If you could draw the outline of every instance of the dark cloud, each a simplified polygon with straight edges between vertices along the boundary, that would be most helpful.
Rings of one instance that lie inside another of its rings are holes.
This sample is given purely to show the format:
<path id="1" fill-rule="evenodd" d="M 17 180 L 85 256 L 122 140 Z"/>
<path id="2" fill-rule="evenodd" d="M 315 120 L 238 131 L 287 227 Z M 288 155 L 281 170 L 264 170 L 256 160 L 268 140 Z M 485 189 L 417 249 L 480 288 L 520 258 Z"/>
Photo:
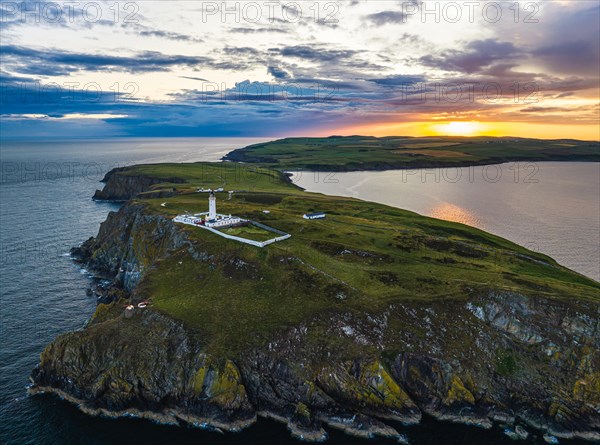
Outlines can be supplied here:
<path id="1" fill-rule="evenodd" d="M 426 81 L 426 78 L 423 76 L 407 75 L 394 75 L 381 78 L 369 79 L 368 80 L 379 85 L 388 86 L 392 86 L 409 85 Z"/>
<path id="2" fill-rule="evenodd" d="M 470 74 L 479 72 L 497 62 L 513 61 L 517 57 L 523 54 L 512 42 L 500 42 L 493 39 L 487 39 L 485 40 L 476 40 L 468 43 L 463 50 L 453 50 L 445 51 L 438 55 L 427 55 L 418 59 L 423 65 L 447 71 L 461 72 Z"/>
<path id="3" fill-rule="evenodd" d="M 11 83 L 19 82 L 22 83 L 27 83 L 34 82 L 38 79 L 28 77 L 16 76 L 13 75 L 4 71 L 0 70 L 0 85 L 5 85 Z"/>
<path id="4" fill-rule="evenodd" d="M 600 75 L 600 7 L 596 1 L 596 5 L 590 8 L 582 9 L 571 12 L 567 11 L 548 18 L 544 32 L 539 33 L 541 36 L 530 53 L 536 64 L 554 73 L 591 76 L 597 79 Z"/>
<path id="5" fill-rule="evenodd" d="M 297 90 L 284 85 L 245 81 L 238 84 L 235 89 L 238 95 L 224 98 L 218 95 L 213 99 L 196 90 L 189 90 L 173 97 L 175 101 L 150 103 L 115 100 L 112 92 L 106 94 L 99 100 L 90 100 L 84 92 L 76 91 L 72 98 L 65 95 L 50 101 L 22 101 L 19 88 L 9 94 L 7 100 L 2 100 L 1 112 L 4 118 L 10 119 L 10 126 L 3 127 L 2 138 L 29 138 L 39 136 L 49 138 L 75 134 L 70 128 L 82 128 L 79 122 L 47 118 L 43 119 L 25 118 L 26 114 L 32 114 L 59 117 L 74 113 L 89 114 L 124 115 L 128 117 L 108 119 L 95 119 L 83 121 L 87 130 L 78 136 L 110 135 L 151 137 L 156 136 L 273 136 L 289 130 L 290 120 L 294 121 L 294 131 L 300 131 L 342 119 L 344 104 L 337 106 L 335 100 L 322 99 L 319 103 L 315 98 L 315 91 L 308 88 Z M 31 98 L 31 90 L 25 95 Z"/>
<path id="6" fill-rule="evenodd" d="M 575 110 L 564 107 L 549 107 L 535 106 L 531 106 L 533 107 L 529 107 L 522 109 L 518 110 L 523 113 L 539 113 L 560 112 L 566 112 L 573 111 Z"/>
<path id="7" fill-rule="evenodd" d="M 225 91 L 202 91 L 195 89 L 190 89 L 171 94 L 171 96 L 185 102 L 209 102 L 213 104 L 219 103 L 221 104 L 241 102 L 264 102 L 266 103 L 285 102 L 294 107 L 296 103 L 317 101 L 320 97 L 323 100 L 339 100 L 339 98 L 333 98 L 315 84 L 301 85 L 300 82 L 279 82 L 275 83 L 252 81 L 246 80 L 241 82 L 236 83 L 235 87 L 226 89 Z"/>
<path id="8" fill-rule="evenodd" d="M 84 70 L 93 72 L 98 71 L 145 72 L 168 71 L 177 66 L 185 66 L 198 69 L 207 67 L 232 70 L 245 69 L 254 64 L 252 60 L 248 61 L 236 62 L 229 60 L 222 62 L 203 56 L 168 55 L 154 51 L 143 51 L 130 56 L 120 56 L 97 54 L 74 53 L 51 49 L 42 51 L 29 48 L 11 45 L 2 45 L 0 49 L 3 56 L 3 64 L 9 67 L 11 71 L 24 74 L 33 74 L 49 76 L 63 75 L 78 71 Z"/>
<path id="9" fill-rule="evenodd" d="M 150 30 L 146 29 L 138 32 L 138 35 L 144 37 L 155 37 L 178 41 L 199 42 L 203 42 L 203 40 L 189 35 L 174 32 L 159 30 Z"/>
<path id="10" fill-rule="evenodd" d="M 568 92 L 561 93 L 556 95 L 555 98 L 561 98 L 573 96 L 574 94 L 574 93 L 570 91 Z"/>
<path id="11" fill-rule="evenodd" d="M 512 69 L 520 67 L 518 63 L 505 63 L 499 62 L 481 70 L 479 74 L 483 75 L 497 78 L 512 79 L 514 80 L 519 79 L 531 79 L 534 75 L 531 73 L 520 71 L 515 71 Z"/>
<path id="12" fill-rule="evenodd" d="M 227 46 L 222 49 L 224 54 L 236 56 L 255 56 L 260 54 L 260 52 L 254 48 L 250 47 L 235 47 Z"/>
<path id="13" fill-rule="evenodd" d="M 305 45 L 298 45 L 296 46 L 289 46 L 282 49 L 271 49 L 271 51 L 279 52 L 279 54 L 285 57 L 294 57 L 308 60 L 324 62 L 329 62 L 336 60 L 350 58 L 356 55 L 358 52 L 354 50 L 342 49 L 328 49 L 322 46 L 317 47 L 313 47 Z"/>
<path id="14" fill-rule="evenodd" d="M 302 9 L 297 8 L 294 4 L 287 4 L 287 3 L 281 5 L 282 10 L 286 11 L 287 15 L 286 16 L 291 18 L 292 20 L 296 17 L 301 17 L 302 15 Z"/>
<path id="15" fill-rule="evenodd" d="M 205 82 L 209 82 L 209 80 L 202 78 L 198 77 L 186 76 L 178 76 L 178 77 L 186 79 L 195 80 Z"/>
<path id="16" fill-rule="evenodd" d="M 564 73 L 576 73 L 594 75 L 598 75 L 600 70 L 599 62 L 600 58 L 600 46 L 598 41 L 586 40 L 578 40 L 574 41 L 564 41 L 549 45 L 543 46 L 532 51 L 531 54 L 549 68 L 555 72 Z"/>
<path id="17" fill-rule="evenodd" d="M 374 13 L 366 16 L 367 21 L 373 24 L 380 26 L 390 24 L 405 23 L 407 19 L 407 15 L 399 11 L 381 11 L 383 12 Z"/>
<path id="18" fill-rule="evenodd" d="M 229 30 L 230 32 L 242 34 L 268 33 L 288 33 L 285 29 L 274 27 L 263 27 L 259 28 L 241 27 L 237 27 Z"/>
<path id="19" fill-rule="evenodd" d="M 284 70 L 278 67 L 273 66 L 269 66 L 267 70 L 268 73 L 276 79 L 288 79 L 290 78 L 290 74 Z"/>
<path id="20" fill-rule="evenodd" d="M 13 76 L 3 73 L 0 77 L 0 119 L 4 116 L 35 115 L 44 115 L 52 117 L 61 117 L 67 114 L 90 114 L 129 115 L 140 103 L 126 97 L 126 93 L 118 93 L 114 91 L 104 91 L 73 89 L 50 83 L 46 84 L 38 81 Z"/>
<path id="21" fill-rule="evenodd" d="M 365 52 L 351 49 L 339 48 L 323 45 L 298 45 L 279 48 L 268 48 L 267 55 L 278 63 L 271 63 L 270 67 L 276 64 L 281 68 L 283 68 L 295 78 L 308 77 L 325 77 L 339 81 L 344 81 L 363 77 L 368 73 L 376 73 L 387 69 L 386 67 L 362 58 Z M 317 68 L 308 66 L 305 61 L 316 63 Z"/>

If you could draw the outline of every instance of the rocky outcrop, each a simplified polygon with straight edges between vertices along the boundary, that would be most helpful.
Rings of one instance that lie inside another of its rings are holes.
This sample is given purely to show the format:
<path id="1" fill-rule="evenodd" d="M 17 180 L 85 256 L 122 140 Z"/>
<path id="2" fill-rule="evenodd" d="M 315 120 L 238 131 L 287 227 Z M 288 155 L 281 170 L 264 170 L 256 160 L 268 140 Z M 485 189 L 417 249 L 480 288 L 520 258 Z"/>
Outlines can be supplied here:
<path id="1" fill-rule="evenodd" d="M 151 190 L 153 186 L 166 183 L 173 184 L 184 183 L 180 178 L 159 178 L 151 176 L 137 175 L 127 174 L 127 167 L 116 168 L 107 173 L 102 181 L 106 183 L 102 190 L 96 190 L 93 199 L 98 200 L 119 201 L 123 202 L 136 197 L 141 193 Z M 173 196 L 177 191 L 170 186 L 165 190 L 155 191 L 146 197 L 160 197 Z"/>
<path id="2" fill-rule="evenodd" d="M 133 413 L 164 422 L 180 420 L 199 425 L 209 422 L 213 426 L 230 430 L 237 430 L 255 421 L 255 411 L 249 402 L 238 368 L 230 361 L 216 361 L 202 353 L 201 344 L 193 339 L 181 325 L 155 312 L 142 311 L 127 319 L 120 317 L 99 323 L 93 323 L 83 331 L 61 336 L 43 352 L 40 364 L 31 375 L 39 390 L 60 390 L 81 403 L 83 409 L 91 413 Z"/>
<path id="3" fill-rule="evenodd" d="M 178 231 L 174 224 L 165 217 L 149 214 L 143 211 L 143 205 L 127 204 L 119 212 L 110 212 L 107 218 L 101 225 L 98 235 L 94 238 L 90 238 L 79 247 L 72 249 L 72 255 L 79 261 L 83 262 L 97 274 L 109 277 L 113 280 L 113 284 L 129 291 L 133 290 L 147 270 L 158 260 L 174 250 L 186 245 L 192 249 L 184 232 Z M 199 254 L 193 250 L 194 256 Z"/>
<path id="4" fill-rule="evenodd" d="M 342 306 L 279 331 L 262 344 L 235 354 L 214 356 L 207 352 L 208 337 L 150 307 L 124 314 L 122 294 L 115 292 L 115 301 L 104 300 L 85 329 L 60 336 L 42 352 L 39 366 L 32 372 L 33 392 L 52 391 L 77 403 L 86 413 L 116 415 L 133 414 L 164 422 L 234 430 L 249 426 L 259 415 L 285 422 L 294 436 L 308 440 L 323 440 L 326 425 L 360 437 L 380 436 L 402 438 L 392 424 L 415 424 L 425 412 L 439 419 L 490 427 L 495 421 L 541 429 L 557 436 L 600 440 L 600 308 L 594 301 L 561 300 L 499 289 L 478 289 L 459 297 L 431 300 L 406 300 L 369 312 L 345 312 Z M 97 235 L 72 252 L 93 271 L 113 279 L 113 286 L 136 299 L 136 291 L 154 267 L 174 253 L 184 251 L 196 261 L 212 264 L 219 253 L 208 245 L 196 243 L 167 218 L 148 212 L 142 204 L 129 203 L 109 215 Z M 230 257 L 227 264 L 247 264 Z"/>

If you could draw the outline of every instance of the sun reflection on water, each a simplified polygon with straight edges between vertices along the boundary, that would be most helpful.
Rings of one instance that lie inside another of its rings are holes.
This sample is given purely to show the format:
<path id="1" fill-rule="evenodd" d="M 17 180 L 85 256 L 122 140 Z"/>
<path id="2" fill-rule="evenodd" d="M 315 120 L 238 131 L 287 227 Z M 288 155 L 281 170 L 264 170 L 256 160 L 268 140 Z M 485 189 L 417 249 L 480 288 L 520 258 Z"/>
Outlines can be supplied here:
<path id="1" fill-rule="evenodd" d="M 446 202 L 443 202 L 436 205 L 430 210 L 429 215 L 432 217 L 444 220 L 460 223 L 479 228 L 484 228 L 480 219 L 472 212 L 466 209 Z"/>

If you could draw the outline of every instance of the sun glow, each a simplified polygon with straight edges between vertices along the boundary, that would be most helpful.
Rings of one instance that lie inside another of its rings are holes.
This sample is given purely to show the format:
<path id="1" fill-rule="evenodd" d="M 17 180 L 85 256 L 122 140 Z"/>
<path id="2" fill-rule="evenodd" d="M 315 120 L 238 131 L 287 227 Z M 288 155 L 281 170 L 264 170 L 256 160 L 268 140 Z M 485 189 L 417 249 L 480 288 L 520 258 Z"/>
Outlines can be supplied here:
<path id="1" fill-rule="evenodd" d="M 416 120 L 411 122 L 385 122 L 339 127 L 334 129 L 328 128 L 318 132 L 311 132 L 306 136 L 328 136 L 332 134 L 347 135 L 367 135 L 380 137 L 389 136 L 439 136 L 443 135 L 466 136 L 516 137 L 547 139 L 571 138 L 594 141 L 600 140 L 600 135 L 597 123 L 591 124 L 574 124 L 570 122 L 560 124 L 555 122 L 547 123 L 480 121 L 461 121 L 441 122 Z M 285 136 L 294 136 L 298 134 L 292 133 Z M 461 128 L 464 123 L 466 127 Z"/>
<path id="2" fill-rule="evenodd" d="M 437 124 L 432 126 L 432 130 L 439 135 L 466 136 L 473 136 L 481 133 L 484 127 L 478 122 L 474 122 L 454 121 L 449 123 L 441 124 Z"/>

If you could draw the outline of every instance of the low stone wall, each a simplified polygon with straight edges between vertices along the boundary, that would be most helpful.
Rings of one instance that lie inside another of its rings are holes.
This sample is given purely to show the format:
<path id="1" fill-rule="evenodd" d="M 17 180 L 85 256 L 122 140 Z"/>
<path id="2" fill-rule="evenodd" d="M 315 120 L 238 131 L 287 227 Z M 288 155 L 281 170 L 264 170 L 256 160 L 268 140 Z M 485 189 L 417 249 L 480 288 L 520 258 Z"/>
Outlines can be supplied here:
<path id="1" fill-rule="evenodd" d="M 271 239 L 260 243 L 260 247 L 264 247 L 270 244 L 290 238 L 291 236 L 290 234 L 286 234 L 286 235 Z"/>
<path id="2" fill-rule="evenodd" d="M 288 235 L 287 233 L 277 229 L 271 227 L 261 223 L 255 221 L 251 221 L 252 224 L 265 230 L 273 232 L 280 235 Z"/>
<path id="3" fill-rule="evenodd" d="M 246 238 L 226 234 L 216 229 L 204 226 L 205 225 L 199 225 L 179 219 L 177 216 L 174 220 L 177 222 L 201 228 L 212 232 L 222 237 L 258 247 L 264 247 L 270 244 L 287 239 L 291 237 L 291 235 L 279 230 L 265 225 L 257 222 L 251 221 L 251 223 L 265 230 L 281 235 L 281 236 L 270 239 L 262 242 L 248 239 Z"/>
<path id="4" fill-rule="evenodd" d="M 277 232 L 285 234 L 284 235 L 261 242 L 241 237 L 226 234 L 218 230 L 204 226 L 197 226 L 207 230 L 208 230 L 225 238 L 248 244 L 256 246 L 261 248 L 273 243 L 287 239 L 291 237 L 291 235 L 285 233 L 277 230 Z M 267 228 L 267 226 L 260 225 L 252 222 L 262 228 L 275 232 L 277 229 Z"/>

